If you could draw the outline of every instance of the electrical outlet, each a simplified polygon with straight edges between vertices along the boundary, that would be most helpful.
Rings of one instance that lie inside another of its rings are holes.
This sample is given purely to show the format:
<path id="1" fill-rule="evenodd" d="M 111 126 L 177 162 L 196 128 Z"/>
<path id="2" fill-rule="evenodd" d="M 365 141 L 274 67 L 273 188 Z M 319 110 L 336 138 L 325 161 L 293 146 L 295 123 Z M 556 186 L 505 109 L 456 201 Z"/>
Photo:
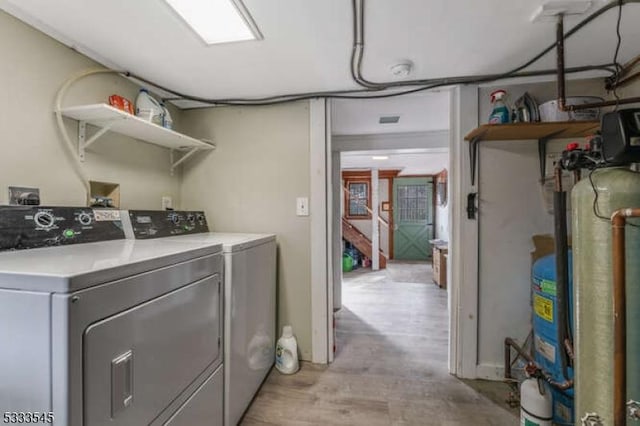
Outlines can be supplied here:
<path id="1" fill-rule="evenodd" d="M 168 196 L 163 196 L 162 199 L 162 210 L 166 210 L 171 209 L 173 208 L 172 201 L 172 197 Z"/>
<path id="2" fill-rule="evenodd" d="M 40 205 L 40 199 L 39 188 L 18 187 L 12 186 L 8 186 L 9 196 L 9 205 Z"/>

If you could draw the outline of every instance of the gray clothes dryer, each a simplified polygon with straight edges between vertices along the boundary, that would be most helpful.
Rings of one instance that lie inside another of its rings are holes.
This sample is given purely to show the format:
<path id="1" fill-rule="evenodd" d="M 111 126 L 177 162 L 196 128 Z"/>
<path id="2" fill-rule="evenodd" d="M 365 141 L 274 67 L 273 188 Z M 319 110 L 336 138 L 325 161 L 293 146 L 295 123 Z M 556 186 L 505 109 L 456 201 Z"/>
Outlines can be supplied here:
<path id="1" fill-rule="evenodd" d="M 0 252 L 0 413 L 52 413 L 55 426 L 219 425 L 223 423 L 223 373 L 222 368 L 223 298 L 221 245 L 176 242 L 117 240 Z M 51 241 L 58 234 L 81 241 L 93 232 L 78 221 L 78 215 L 59 214 L 54 211 L 56 229 L 43 229 L 33 234 L 46 237 Z M 25 216 L 29 226 L 33 226 L 32 214 Z"/>

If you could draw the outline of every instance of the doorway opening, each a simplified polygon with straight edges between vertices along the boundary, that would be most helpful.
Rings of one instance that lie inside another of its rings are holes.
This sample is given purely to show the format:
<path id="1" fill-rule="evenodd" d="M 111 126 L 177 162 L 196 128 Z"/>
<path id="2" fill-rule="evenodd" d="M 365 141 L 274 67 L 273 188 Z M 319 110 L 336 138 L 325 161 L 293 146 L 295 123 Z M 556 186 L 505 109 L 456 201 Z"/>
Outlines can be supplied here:
<path id="1" fill-rule="evenodd" d="M 439 283 L 434 277 L 434 265 L 446 275 L 446 265 L 436 248 L 444 248 L 441 254 L 446 255 L 449 213 L 446 193 L 449 162 L 449 95 L 446 91 L 402 98 L 374 101 L 333 101 L 331 107 L 331 176 L 332 212 L 333 305 L 335 330 L 334 363 L 338 365 L 361 361 L 372 354 L 372 348 L 398 348 L 401 354 L 375 350 L 375 359 L 369 360 L 383 369 L 395 362 L 416 367 L 415 356 L 426 362 L 420 365 L 424 373 L 448 377 L 448 354 L 449 318 L 446 279 Z M 384 118 L 387 114 L 399 117 L 395 124 L 389 126 Z M 431 353 L 428 363 L 420 353 Z M 405 345 L 409 341 L 418 341 L 425 344 Z"/>

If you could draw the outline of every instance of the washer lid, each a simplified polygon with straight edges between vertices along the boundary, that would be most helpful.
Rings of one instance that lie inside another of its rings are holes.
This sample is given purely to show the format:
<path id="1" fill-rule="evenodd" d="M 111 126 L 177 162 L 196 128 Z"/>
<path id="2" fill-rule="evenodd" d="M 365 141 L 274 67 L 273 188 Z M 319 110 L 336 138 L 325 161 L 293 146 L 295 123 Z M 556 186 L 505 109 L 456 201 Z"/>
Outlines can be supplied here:
<path id="1" fill-rule="evenodd" d="M 187 244 L 158 239 L 159 240 L 121 240 L 17 251 L 4 252 L 0 253 L 0 288 L 52 292 L 69 292 L 179 263 L 220 252 L 222 248 L 221 244 L 191 242 Z"/>
<path id="2" fill-rule="evenodd" d="M 222 244 L 224 253 L 238 252 L 243 250 L 270 242 L 275 242 L 276 236 L 273 234 L 257 234 L 231 233 L 211 232 L 209 233 L 195 234 L 165 238 L 161 240 L 175 242 L 173 241 L 218 244 Z"/>

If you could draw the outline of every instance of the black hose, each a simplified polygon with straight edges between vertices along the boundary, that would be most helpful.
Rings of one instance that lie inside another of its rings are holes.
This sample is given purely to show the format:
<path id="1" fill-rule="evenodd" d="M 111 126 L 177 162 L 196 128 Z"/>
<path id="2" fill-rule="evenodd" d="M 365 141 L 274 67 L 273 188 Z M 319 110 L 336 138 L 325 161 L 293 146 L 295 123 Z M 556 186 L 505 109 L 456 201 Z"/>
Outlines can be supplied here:
<path id="1" fill-rule="evenodd" d="M 561 190 L 554 192 L 554 215 L 555 237 L 555 256 L 557 276 L 556 283 L 556 311 L 557 319 L 556 326 L 558 355 L 561 363 L 563 378 L 568 381 L 568 370 L 567 372 L 568 358 L 566 352 L 563 348 L 563 344 L 567 338 L 568 286 L 568 245 L 567 226 L 566 203 L 566 192 Z"/>
<path id="2" fill-rule="evenodd" d="M 363 77 L 361 70 L 364 53 L 365 42 L 364 35 L 364 4 L 365 0 L 355 0 L 352 2 L 353 8 L 353 14 L 357 15 L 358 7 L 357 9 L 356 1 L 360 3 L 360 13 L 358 18 L 354 22 L 358 21 L 361 29 L 359 44 L 361 51 L 356 69 L 357 74 L 355 79 L 357 83 L 369 88 L 374 87 L 385 89 L 391 87 L 428 84 L 435 80 L 412 80 L 389 82 L 373 82 Z M 572 36 L 591 22 L 613 8 L 632 3 L 640 3 L 640 0 L 615 0 L 602 7 L 577 24 L 564 34 L 565 40 Z M 535 56 L 523 64 L 511 70 L 501 74 L 491 79 L 480 79 L 467 83 L 465 82 L 457 84 L 473 84 L 482 83 L 507 78 L 530 66 L 552 51 L 557 47 L 555 41 Z M 354 49 L 357 47 L 354 42 Z"/>
<path id="3" fill-rule="evenodd" d="M 525 63 L 505 73 L 474 76 L 463 76 L 381 83 L 371 82 L 363 78 L 361 71 L 364 53 L 364 12 L 357 16 L 358 2 L 364 0 L 352 0 L 353 15 L 353 43 L 351 57 L 351 75 L 354 80 L 366 89 L 311 92 L 279 95 L 260 98 L 227 98 L 219 99 L 205 98 L 181 93 L 139 76 L 128 72 L 123 75 L 133 78 L 176 96 L 180 99 L 194 101 L 212 105 L 264 106 L 320 98 L 349 99 L 378 99 L 399 96 L 434 89 L 440 87 L 454 85 L 477 84 L 511 78 L 520 78 L 555 74 L 557 70 L 530 71 L 521 73 L 521 71 L 539 60 L 556 47 L 554 43 Z M 640 3 L 640 0 L 618 0 L 604 6 L 579 23 L 565 34 L 564 39 L 568 38 L 592 21 L 612 8 L 621 4 Z M 605 70 L 615 74 L 610 68 L 611 64 L 591 65 L 567 69 L 565 73 L 573 73 L 594 70 Z M 394 87 L 406 87 L 421 86 L 416 88 L 403 91 L 381 94 L 367 95 L 373 92 L 377 92 Z M 164 100 L 177 100 L 170 97 Z M 363 2 L 361 10 L 365 10 Z"/>

